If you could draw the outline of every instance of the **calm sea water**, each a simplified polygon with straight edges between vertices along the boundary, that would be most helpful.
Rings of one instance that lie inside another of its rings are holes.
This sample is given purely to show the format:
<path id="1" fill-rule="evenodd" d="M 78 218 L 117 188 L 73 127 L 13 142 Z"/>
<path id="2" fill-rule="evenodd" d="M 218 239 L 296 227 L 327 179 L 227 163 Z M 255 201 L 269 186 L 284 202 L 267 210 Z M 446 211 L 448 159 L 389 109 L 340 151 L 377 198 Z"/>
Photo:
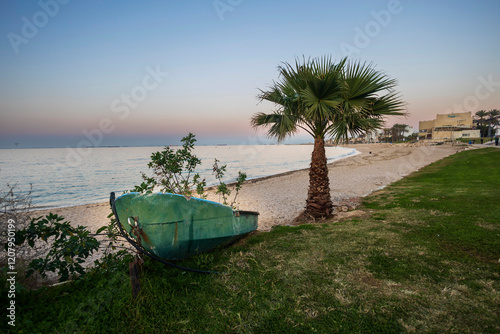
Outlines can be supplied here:
<path id="1" fill-rule="evenodd" d="M 112 147 L 108 148 L 83 148 L 79 150 L 66 148 L 36 149 L 0 149 L 0 188 L 3 193 L 7 184 L 16 185 L 18 190 L 27 192 L 32 184 L 33 205 L 37 207 L 61 207 L 100 202 L 108 199 L 111 191 L 119 193 L 131 189 L 142 182 L 141 173 L 151 174 L 147 166 L 152 153 L 164 149 L 161 147 Z M 197 146 L 194 152 L 202 161 L 201 167 L 196 171 L 207 180 L 208 186 L 216 183 L 212 173 L 213 158 L 219 159 L 221 165 L 228 165 L 224 181 L 233 182 L 240 170 L 247 173 L 248 179 L 252 179 L 309 167 L 312 145 L 249 145 L 247 146 Z M 358 153 L 353 149 L 334 147 L 326 147 L 328 161 Z"/>

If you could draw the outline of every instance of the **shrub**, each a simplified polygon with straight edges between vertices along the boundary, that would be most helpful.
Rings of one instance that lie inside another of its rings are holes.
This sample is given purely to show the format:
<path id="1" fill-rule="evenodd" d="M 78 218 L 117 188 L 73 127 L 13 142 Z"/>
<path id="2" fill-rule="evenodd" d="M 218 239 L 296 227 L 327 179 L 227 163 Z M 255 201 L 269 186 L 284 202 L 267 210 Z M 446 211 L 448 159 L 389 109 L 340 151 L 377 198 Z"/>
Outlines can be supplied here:
<path id="1" fill-rule="evenodd" d="M 58 273 L 60 277 L 59 281 L 65 281 L 77 274 L 83 275 L 86 271 L 81 264 L 99 248 L 99 243 L 84 226 L 72 227 L 68 221 L 63 221 L 64 218 L 50 212 L 47 216 L 43 217 L 33 218 L 28 227 L 22 230 L 16 231 L 16 244 L 20 245 L 27 242 L 29 246 L 33 248 L 38 241 L 43 241 L 48 245 L 50 244 L 48 253 L 43 257 L 37 258 L 31 261 L 28 267 L 27 278 L 36 271 L 40 273 L 42 277 L 46 277 L 46 272 L 53 272 Z"/>
<path id="2" fill-rule="evenodd" d="M 206 179 L 202 179 L 199 173 L 196 172 L 196 168 L 201 164 L 201 159 L 192 153 L 196 140 L 194 134 L 190 133 L 187 136 L 182 138 L 182 148 L 175 150 L 169 147 L 165 147 L 163 151 L 154 152 L 151 156 L 151 160 L 147 165 L 154 172 L 151 177 L 142 172 L 143 181 L 140 186 L 135 186 L 132 191 L 146 193 L 151 193 L 156 187 L 162 192 L 180 194 L 189 197 L 195 195 L 201 198 L 206 198 L 205 189 L 207 184 Z M 233 206 L 236 201 L 238 193 L 246 179 L 247 175 L 240 171 L 234 187 L 235 193 L 233 200 L 229 203 L 228 199 L 232 192 L 229 186 L 222 180 L 226 170 L 227 165 L 219 165 L 219 160 L 215 158 L 213 166 L 213 174 L 219 183 L 216 190 L 216 194 L 219 194 L 222 199 L 223 204 Z"/>

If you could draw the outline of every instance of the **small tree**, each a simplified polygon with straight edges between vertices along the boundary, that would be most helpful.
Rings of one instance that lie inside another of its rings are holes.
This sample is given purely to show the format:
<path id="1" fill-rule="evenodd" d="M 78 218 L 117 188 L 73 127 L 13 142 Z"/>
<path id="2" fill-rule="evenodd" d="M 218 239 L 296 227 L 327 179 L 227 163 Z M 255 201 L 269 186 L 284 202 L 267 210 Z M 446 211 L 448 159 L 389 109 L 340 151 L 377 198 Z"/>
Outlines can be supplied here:
<path id="1" fill-rule="evenodd" d="M 174 150 L 169 147 L 165 147 L 163 151 L 154 152 L 151 156 L 151 160 L 148 164 L 148 167 L 153 170 L 153 176 L 149 177 L 144 173 L 141 174 L 144 181 L 141 185 L 135 187 L 133 191 L 144 192 L 151 192 L 155 187 L 159 187 L 160 191 L 181 194 L 189 197 L 193 195 L 193 189 L 201 198 L 206 184 L 205 179 L 201 179 L 199 173 L 195 173 L 196 167 L 201 164 L 201 160 L 192 153 L 196 140 L 194 134 L 190 133 L 180 140 L 183 144 L 181 149 Z"/>
<path id="2" fill-rule="evenodd" d="M 206 179 L 201 177 L 196 168 L 201 164 L 201 160 L 193 153 L 194 145 L 196 141 L 194 134 L 190 133 L 180 141 L 184 144 L 180 149 L 174 150 L 169 147 L 165 147 L 163 151 L 154 152 L 151 156 L 151 160 L 148 164 L 148 167 L 153 170 L 153 176 L 149 177 L 144 173 L 142 173 L 143 182 L 139 186 L 135 186 L 133 191 L 149 193 L 158 188 L 160 192 L 179 194 L 189 197 L 195 195 L 201 198 L 206 198 L 205 189 L 207 184 Z M 219 165 L 219 160 L 215 159 L 213 166 L 213 173 L 219 184 L 216 191 L 222 198 L 223 204 L 233 206 L 240 189 L 247 176 L 245 173 L 239 172 L 238 177 L 234 185 L 235 195 L 230 203 L 228 199 L 232 191 L 228 185 L 222 180 L 226 170 L 227 165 Z"/>

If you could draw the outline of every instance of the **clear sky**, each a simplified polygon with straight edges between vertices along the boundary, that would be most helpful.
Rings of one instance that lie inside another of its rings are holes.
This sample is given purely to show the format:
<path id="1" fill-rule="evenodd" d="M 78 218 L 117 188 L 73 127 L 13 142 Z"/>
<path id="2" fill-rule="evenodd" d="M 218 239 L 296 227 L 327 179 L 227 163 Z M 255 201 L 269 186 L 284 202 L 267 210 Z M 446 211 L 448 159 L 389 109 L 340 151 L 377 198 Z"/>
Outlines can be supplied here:
<path id="1" fill-rule="evenodd" d="M 409 118 L 390 119 L 388 124 L 405 123 L 418 129 L 418 121 L 432 119 L 438 113 L 500 109 L 500 0 L 459 1 L 391 0 L 336 1 L 318 0 L 299 1 L 293 0 L 202 0 L 100 1 L 56 0 L 22 1 L 0 0 L 0 147 L 72 146 L 88 142 L 101 145 L 162 145 L 176 143 L 190 131 L 196 134 L 200 144 L 243 144 L 263 142 L 262 136 L 249 126 L 249 119 L 258 111 L 271 112 L 273 105 L 257 100 L 258 89 L 266 89 L 277 77 L 277 67 L 282 61 L 293 62 L 296 57 L 330 55 L 339 60 L 345 56 L 370 62 L 399 81 L 398 89 L 408 104 Z M 308 141 L 306 136 L 298 136 L 294 141 Z"/>

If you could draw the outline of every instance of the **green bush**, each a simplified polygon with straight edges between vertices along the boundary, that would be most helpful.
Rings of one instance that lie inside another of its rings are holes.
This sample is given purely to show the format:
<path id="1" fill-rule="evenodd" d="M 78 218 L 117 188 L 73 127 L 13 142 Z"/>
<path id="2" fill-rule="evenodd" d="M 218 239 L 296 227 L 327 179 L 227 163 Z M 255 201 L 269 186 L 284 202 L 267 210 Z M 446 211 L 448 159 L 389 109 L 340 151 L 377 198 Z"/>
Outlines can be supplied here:
<path id="1" fill-rule="evenodd" d="M 60 281 L 65 281 L 77 274 L 83 275 L 86 271 L 81 264 L 99 248 L 99 243 L 84 226 L 72 227 L 68 221 L 61 222 L 64 218 L 50 212 L 47 216 L 43 217 L 33 218 L 29 226 L 22 230 L 16 231 L 16 244 L 20 245 L 27 242 L 30 247 L 34 247 L 36 242 L 40 240 L 48 244 L 52 243 L 46 256 L 32 260 L 28 267 L 27 276 L 28 277 L 38 270 L 42 277 L 46 277 L 46 272 L 57 272 L 60 276 Z"/>
<path id="2" fill-rule="evenodd" d="M 194 134 L 190 133 L 187 136 L 182 138 L 182 148 L 175 150 L 165 146 L 164 150 L 152 153 L 148 166 L 153 172 L 153 176 L 148 176 L 144 173 L 142 173 L 143 182 L 138 186 L 134 186 L 133 192 L 151 193 L 155 188 L 159 188 L 160 192 L 165 192 L 184 195 L 189 197 L 195 195 L 201 198 L 206 198 L 205 189 L 206 185 L 206 179 L 202 179 L 199 173 L 196 172 L 196 168 L 201 164 L 201 159 L 192 153 L 196 140 Z M 234 185 L 234 198 L 230 203 L 228 199 L 232 192 L 229 186 L 222 180 L 225 173 L 227 165 L 219 165 L 219 160 L 215 158 L 213 166 L 213 173 L 219 184 L 216 191 L 222 198 L 222 204 L 233 206 L 236 201 L 238 193 L 246 179 L 247 175 L 240 171 L 237 179 Z"/>

